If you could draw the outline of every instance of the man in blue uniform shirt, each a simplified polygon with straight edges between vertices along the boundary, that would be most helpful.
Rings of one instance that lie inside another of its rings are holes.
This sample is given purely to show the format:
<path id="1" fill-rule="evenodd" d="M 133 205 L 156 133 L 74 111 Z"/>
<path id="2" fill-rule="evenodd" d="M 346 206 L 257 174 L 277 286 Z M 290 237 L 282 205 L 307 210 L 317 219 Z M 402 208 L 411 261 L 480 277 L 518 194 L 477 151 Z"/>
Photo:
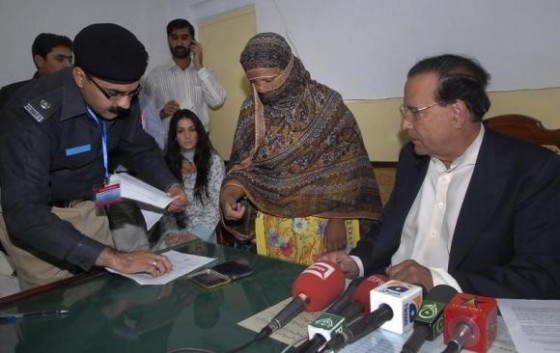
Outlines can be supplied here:
<path id="1" fill-rule="evenodd" d="M 77 272 L 97 266 L 106 267 L 125 273 L 147 273 L 157 276 L 173 270 L 170 261 L 164 256 L 145 251 L 121 252 L 114 249 L 106 217 L 94 203 L 97 188 L 106 185 L 112 158 L 118 152 L 120 163 L 137 173 L 138 177 L 175 197 L 168 209 L 174 213 L 184 210 L 187 200 L 182 188 L 169 171 L 154 140 L 143 131 L 137 99 L 141 87 L 139 81 L 147 66 L 148 56 L 142 43 L 128 30 L 113 24 L 93 24 L 80 31 L 74 41 L 75 64 L 73 68 L 30 83 L 24 92 L 19 91 L 2 111 L 0 121 L 0 181 L 3 215 L 6 227 L 0 221 L 0 237 L 15 266 L 21 286 L 25 289 L 71 276 Z"/>

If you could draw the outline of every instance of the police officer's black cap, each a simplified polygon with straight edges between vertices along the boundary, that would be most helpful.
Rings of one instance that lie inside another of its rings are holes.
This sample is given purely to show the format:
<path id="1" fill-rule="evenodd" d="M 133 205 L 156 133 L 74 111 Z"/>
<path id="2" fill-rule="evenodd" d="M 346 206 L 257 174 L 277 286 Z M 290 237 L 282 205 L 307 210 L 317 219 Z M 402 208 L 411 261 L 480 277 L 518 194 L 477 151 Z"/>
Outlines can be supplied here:
<path id="1" fill-rule="evenodd" d="M 137 81 L 142 77 L 145 72 L 148 62 L 148 55 L 143 44 L 137 39 L 135 35 L 126 29 L 118 25 L 110 23 L 98 23 L 87 26 L 75 36 L 73 48 L 75 60 L 75 64 L 91 75 L 100 79 L 114 83 L 129 83 Z"/>

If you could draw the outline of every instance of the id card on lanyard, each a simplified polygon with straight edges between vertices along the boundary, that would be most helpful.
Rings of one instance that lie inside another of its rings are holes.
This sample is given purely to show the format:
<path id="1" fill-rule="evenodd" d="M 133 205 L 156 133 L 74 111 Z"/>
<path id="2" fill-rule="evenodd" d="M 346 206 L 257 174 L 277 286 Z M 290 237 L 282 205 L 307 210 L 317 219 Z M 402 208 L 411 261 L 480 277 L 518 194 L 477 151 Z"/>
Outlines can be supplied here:
<path id="1" fill-rule="evenodd" d="M 101 119 L 100 120 L 88 105 L 87 110 L 87 114 L 91 119 L 97 123 L 101 131 L 101 140 L 103 161 L 104 173 L 104 186 L 94 188 L 95 196 L 95 202 L 97 206 L 105 206 L 121 202 L 121 192 L 118 177 L 114 178 L 109 176 L 108 154 L 107 131 L 105 121 Z"/>

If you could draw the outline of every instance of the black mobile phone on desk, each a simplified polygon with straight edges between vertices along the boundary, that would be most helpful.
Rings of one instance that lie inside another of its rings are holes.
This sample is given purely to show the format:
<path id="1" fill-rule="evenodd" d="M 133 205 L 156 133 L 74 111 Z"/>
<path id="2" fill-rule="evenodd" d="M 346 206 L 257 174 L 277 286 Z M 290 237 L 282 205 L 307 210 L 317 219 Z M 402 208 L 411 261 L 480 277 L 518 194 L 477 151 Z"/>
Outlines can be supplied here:
<path id="1" fill-rule="evenodd" d="M 234 280 L 246 277 L 252 275 L 254 272 L 253 268 L 248 265 L 242 264 L 238 262 L 234 261 L 229 261 L 222 263 L 218 264 L 212 267 L 213 270 L 226 276 Z"/>

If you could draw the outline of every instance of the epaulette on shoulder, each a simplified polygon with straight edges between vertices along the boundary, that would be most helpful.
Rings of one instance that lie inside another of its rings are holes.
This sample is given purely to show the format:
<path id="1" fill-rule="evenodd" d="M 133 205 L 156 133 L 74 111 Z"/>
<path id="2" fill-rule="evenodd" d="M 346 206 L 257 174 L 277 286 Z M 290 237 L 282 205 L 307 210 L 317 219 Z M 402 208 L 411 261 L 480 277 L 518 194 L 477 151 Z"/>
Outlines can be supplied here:
<path id="1" fill-rule="evenodd" d="M 31 117 L 38 123 L 44 123 L 47 119 L 53 115 L 56 110 L 60 107 L 61 103 L 61 95 L 57 94 L 57 90 L 55 90 L 36 97 L 24 102 L 21 107 L 27 112 L 27 114 Z"/>

